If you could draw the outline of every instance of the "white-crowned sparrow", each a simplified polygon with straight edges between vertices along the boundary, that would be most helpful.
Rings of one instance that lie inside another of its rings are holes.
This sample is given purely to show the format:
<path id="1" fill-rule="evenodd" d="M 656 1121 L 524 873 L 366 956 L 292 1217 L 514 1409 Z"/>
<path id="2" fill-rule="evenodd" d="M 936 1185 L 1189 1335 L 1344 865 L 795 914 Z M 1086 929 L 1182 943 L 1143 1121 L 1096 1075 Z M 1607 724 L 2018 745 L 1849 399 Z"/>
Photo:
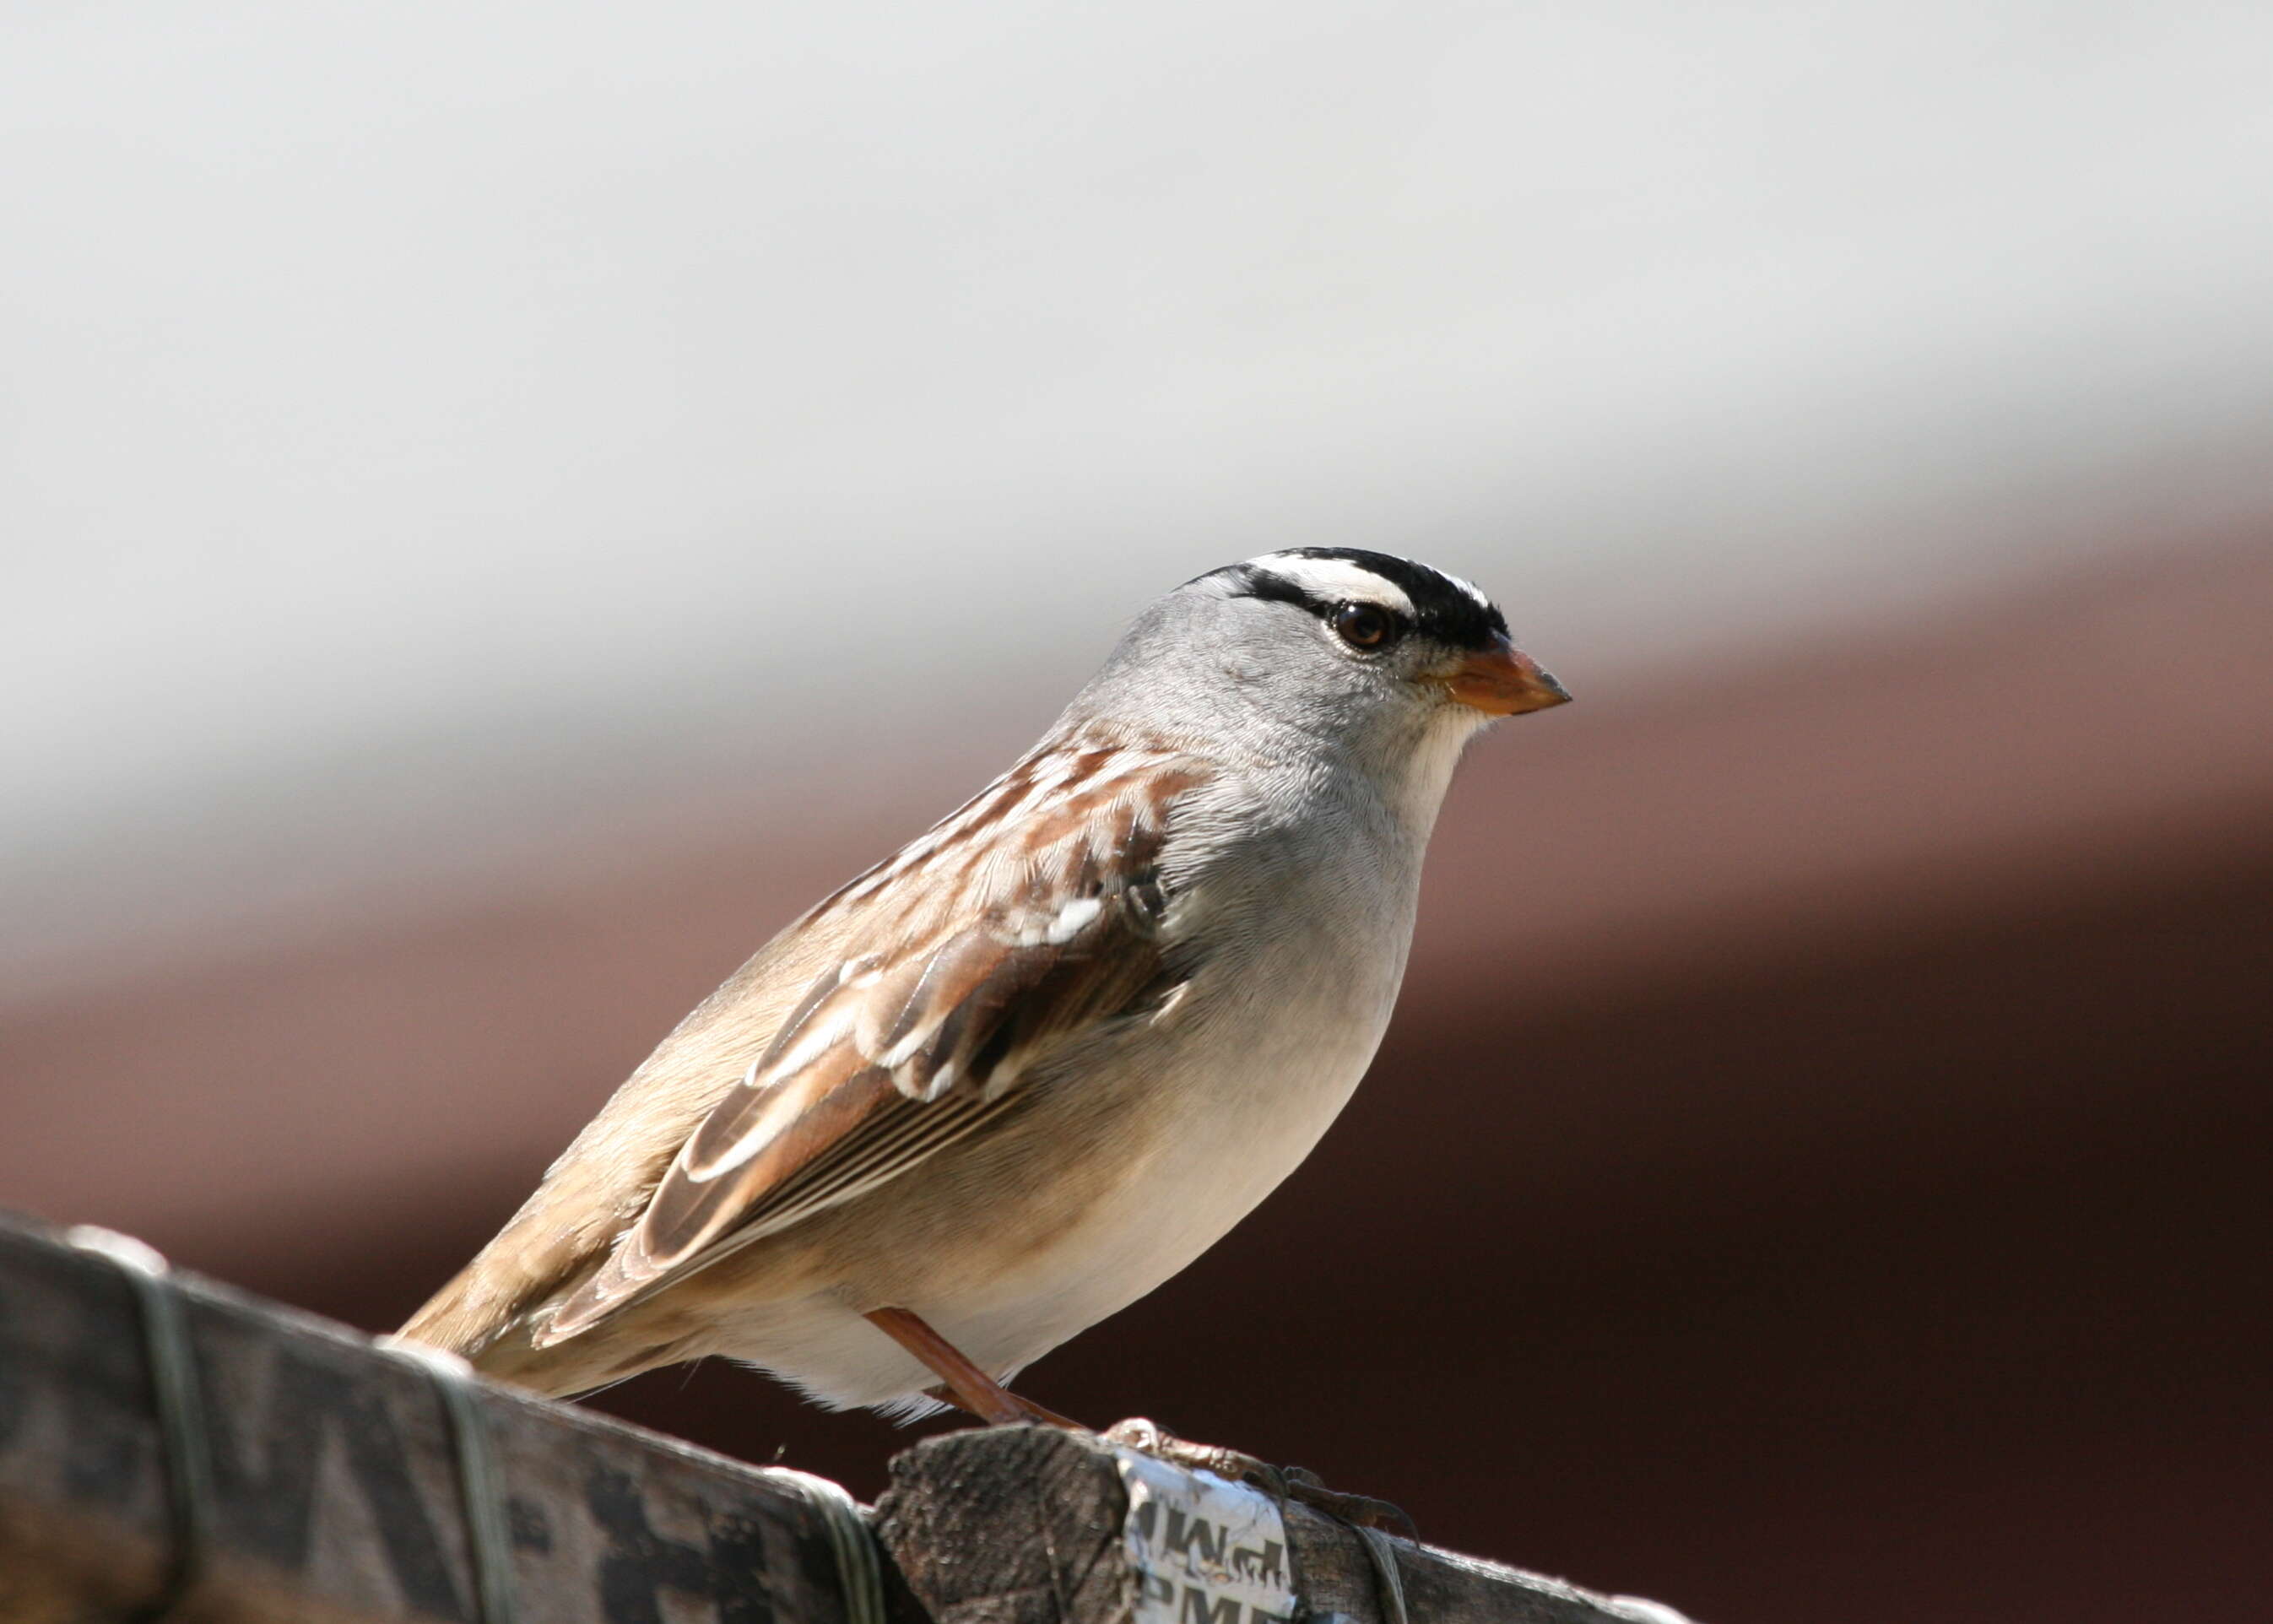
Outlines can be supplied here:
<path id="1" fill-rule="evenodd" d="M 1151 605 L 1039 744 L 972 801 L 789 925 L 673 1031 L 566 1150 L 506 1228 L 404 1328 L 498 1376 L 556 1395 L 584 1391 L 654 1366 L 716 1354 L 756 1364 L 828 1405 L 919 1413 L 946 1398 L 994 1421 L 1048 1415 L 997 1385 L 1053 1347 L 1158 1286 L 1221 1237 L 1299 1163 L 1338 1113 L 1376 1051 L 1406 964 L 1423 849 L 1462 748 L 1491 718 L 1560 703 L 1565 691 L 1510 644 L 1502 614 L 1469 583 L 1407 560 L 1354 549 L 1300 547 L 1202 575 Z"/>

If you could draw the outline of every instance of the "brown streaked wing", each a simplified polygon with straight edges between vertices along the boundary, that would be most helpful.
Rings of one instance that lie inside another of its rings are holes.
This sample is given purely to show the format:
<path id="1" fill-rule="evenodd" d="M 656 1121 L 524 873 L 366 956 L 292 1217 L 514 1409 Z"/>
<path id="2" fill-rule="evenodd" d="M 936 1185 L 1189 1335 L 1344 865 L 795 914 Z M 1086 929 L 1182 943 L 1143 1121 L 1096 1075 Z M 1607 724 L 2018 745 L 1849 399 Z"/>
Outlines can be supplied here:
<path id="1" fill-rule="evenodd" d="M 1199 765 L 1159 753 L 1142 769 L 1090 784 L 1109 751 L 1039 752 L 908 849 L 874 871 L 903 881 L 883 889 L 848 887 L 814 912 L 847 907 L 868 917 L 844 921 L 846 959 L 819 976 L 756 1063 L 687 1139 L 641 1216 L 597 1271 L 559 1304 L 535 1335 L 540 1347 L 574 1337 L 641 1297 L 754 1241 L 886 1183 L 1016 1104 L 1016 1084 L 1052 1042 L 1084 1025 L 1150 1008 L 1190 966 L 1167 966 L 1155 929 L 1164 905 L 1157 868 L 1170 802 L 1200 780 Z M 971 838 L 1029 794 L 1019 817 L 1033 832 L 1016 863 L 1002 863 L 1002 846 Z"/>

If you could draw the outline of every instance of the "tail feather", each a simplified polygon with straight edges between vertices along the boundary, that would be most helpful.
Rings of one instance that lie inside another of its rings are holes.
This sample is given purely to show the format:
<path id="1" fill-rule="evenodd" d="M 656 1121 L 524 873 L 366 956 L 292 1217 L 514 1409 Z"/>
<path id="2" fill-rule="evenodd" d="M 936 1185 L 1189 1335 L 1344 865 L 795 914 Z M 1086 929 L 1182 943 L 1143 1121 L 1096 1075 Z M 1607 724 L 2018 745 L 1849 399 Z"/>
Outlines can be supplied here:
<path id="1" fill-rule="evenodd" d="M 539 1244 L 524 1214 L 501 1233 L 403 1325 L 399 1335 L 457 1354 L 486 1376 L 551 1397 L 566 1397 L 623 1379 L 645 1365 L 634 1359 L 628 1368 L 617 1368 L 631 1350 L 600 1337 L 574 1338 L 540 1350 L 531 1339 L 545 1310 L 592 1270 L 590 1253 L 563 1236 L 550 1245 Z"/>

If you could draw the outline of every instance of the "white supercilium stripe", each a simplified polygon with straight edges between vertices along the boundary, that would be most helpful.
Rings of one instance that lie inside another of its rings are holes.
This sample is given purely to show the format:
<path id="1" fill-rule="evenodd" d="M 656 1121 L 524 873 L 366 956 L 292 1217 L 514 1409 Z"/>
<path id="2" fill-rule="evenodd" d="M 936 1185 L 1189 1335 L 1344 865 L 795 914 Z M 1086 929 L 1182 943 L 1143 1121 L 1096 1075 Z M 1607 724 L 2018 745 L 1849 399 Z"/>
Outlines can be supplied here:
<path id="1" fill-rule="evenodd" d="M 1343 599 L 1380 605 L 1410 617 L 1415 609 L 1408 595 L 1395 583 L 1359 565 L 1344 560 L 1309 558 L 1288 554 L 1265 554 L 1249 561 L 1250 565 L 1295 584 L 1315 597 L 1324 599 Z"/>

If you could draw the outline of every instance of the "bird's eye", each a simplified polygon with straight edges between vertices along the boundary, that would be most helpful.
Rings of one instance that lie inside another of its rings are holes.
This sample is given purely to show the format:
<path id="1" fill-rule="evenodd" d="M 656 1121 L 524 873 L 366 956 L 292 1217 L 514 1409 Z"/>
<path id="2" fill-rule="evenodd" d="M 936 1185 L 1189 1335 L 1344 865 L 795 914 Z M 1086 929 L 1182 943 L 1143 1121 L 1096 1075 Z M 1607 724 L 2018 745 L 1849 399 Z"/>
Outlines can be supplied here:
<path id="1" fill-rule="evenodd" d="M 1396 628 L 1392 616 L 1386 610 L 1367 604 L 1347 603 L 1340 605 L 1333 612 L 1330 622 L 1336 634 L 1347 643 L 1354 648 L 1368 650 L 1377 649 L 1390 642 Z"/>

